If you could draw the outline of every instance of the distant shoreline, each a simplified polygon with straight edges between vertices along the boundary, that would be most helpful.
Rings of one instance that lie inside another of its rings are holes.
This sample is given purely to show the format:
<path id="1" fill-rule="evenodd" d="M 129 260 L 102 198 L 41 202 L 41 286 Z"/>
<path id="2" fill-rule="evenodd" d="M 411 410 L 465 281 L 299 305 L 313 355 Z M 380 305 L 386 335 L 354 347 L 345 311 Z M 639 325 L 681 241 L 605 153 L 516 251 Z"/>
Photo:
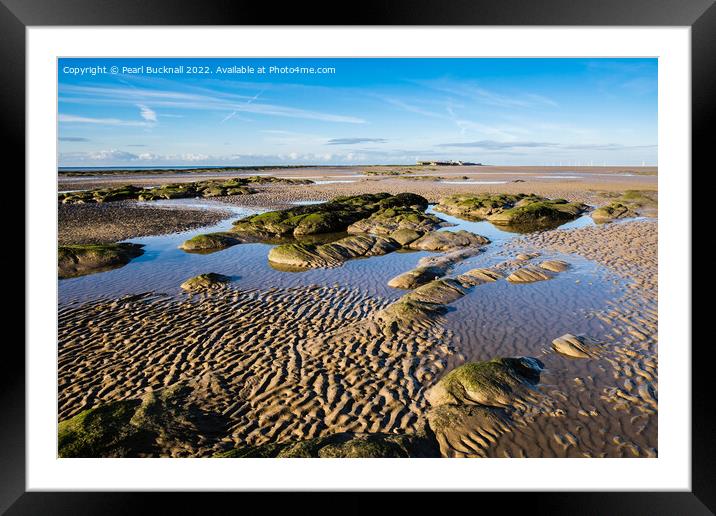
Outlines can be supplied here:
<path id="1" fill-rule="evenodd" d="M 162 174 L 189 174 L 215 172 L 245 172 L 249 171 L 319 169 L 392 168 L 414 168 L 418 171 L 423 170 L 459 170 L 476 167 L 483 169 L 489 169 L 497 173 L 506 169 L 527 169 L 561 171 L 587 170 L 598 170 L 610 173 L 614 172 L 633 171 L 638 174 L 657 175 L 658 166 L 555 166 L 521 165 L 506 166 L 498 165 L 433 166 L 421 165 L 374 164 L 370 165 L 271 165 L 249 166 L 199 166 L 137 167 L 58 167 L 57 171 L 58 175 L 67 176 L 101 175 Z"/>

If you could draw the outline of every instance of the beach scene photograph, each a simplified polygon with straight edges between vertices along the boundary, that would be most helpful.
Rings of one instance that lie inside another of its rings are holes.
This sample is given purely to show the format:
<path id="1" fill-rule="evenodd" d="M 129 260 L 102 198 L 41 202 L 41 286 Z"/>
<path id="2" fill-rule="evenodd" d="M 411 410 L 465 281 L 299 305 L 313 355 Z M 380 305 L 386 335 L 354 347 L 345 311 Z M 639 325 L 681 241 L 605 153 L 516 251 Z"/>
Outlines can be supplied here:
<path id="1" fill-rule="evenodd" d="M 643 58 L 61 58 L 57 60 L 57 457 L 64 458 L 658 458 L 658 59 Z"/>

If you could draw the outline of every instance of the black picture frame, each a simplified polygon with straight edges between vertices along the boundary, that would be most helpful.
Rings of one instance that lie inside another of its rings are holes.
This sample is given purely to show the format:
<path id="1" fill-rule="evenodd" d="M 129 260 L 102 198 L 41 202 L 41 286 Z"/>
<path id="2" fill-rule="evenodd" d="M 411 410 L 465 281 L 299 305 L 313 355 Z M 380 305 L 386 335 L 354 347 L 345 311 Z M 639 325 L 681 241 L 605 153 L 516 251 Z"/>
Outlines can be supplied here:
<path id="1" fill-rule="evenodd" d="M 537 2 L 514 0 L 364 0 L 351 9 L 347 5 L 295 2 L 278 5 L 269 2 L 160 0 L 0 0 L 0 99 L 6 146 L 20 159 L 18 170 L 24 170 L 25 128 L 25 30 L 29 26 L 68 25 L 380 25 L 677 26 L 691 26 L 692 60 L 692 144 L 693 170 L 704 168 L 712 147 L 710 122 L 715 121 L 716 63 L 716 7 L 713 0 L 553 0 Z M 39 514 L 127 514 L 157 512 L 153 502 L 161 501 L 164 513 L 190 514 L 219 512 L 224 503 L 238 511 L 260 502 L 264 494 L 110 493 L 69 493 L 25 492 L 25 355 L 17 340 L 5 342 L 7 358 L 0 360 L 0 373 L 2 409 L 0 448 L 0 509 L 10 515 Z M 712 417 L 711 363 L 705 355 L 710 344 L 692 346 L 692 492 L 532 493 L 478 493 L 483 508 L 486 496 L 501 504 L 508 495 L 510 510 L 523 508 L 533 513 L 558 514 L 712 514 L 716 509 L 715 443 L 716 425 Z M 352 493 L 343 502 L 351 513 L 374 510 L 364 494 Z M 324 494 L 306 493 L 306 510 L 336 509 Z M 401 511 L 423 511 L 429 498 L 442 495 L 414 494 L 402 504 Z M 8 174 L 5 179 L 21 185 L 18 175 L 13 178 Z M 241 496 L 240 508 L 230 498 Z M 21 261 L 13 257 L 14 268 Z M 451 503 L 475 503 L 465 500 Z"/>

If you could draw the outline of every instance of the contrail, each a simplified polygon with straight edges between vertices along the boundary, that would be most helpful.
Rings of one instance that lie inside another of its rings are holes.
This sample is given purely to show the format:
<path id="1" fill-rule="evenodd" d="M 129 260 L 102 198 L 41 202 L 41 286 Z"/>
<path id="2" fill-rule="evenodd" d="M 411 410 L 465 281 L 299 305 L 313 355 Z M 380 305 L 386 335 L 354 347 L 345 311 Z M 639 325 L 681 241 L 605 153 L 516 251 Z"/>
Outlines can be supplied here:
<path id="1" fill-rule="evenodd" d="M 254 101 L 261 95 L 265 92 L 265 88 L 262 90 L 253 97 L 246 101 L 246 106 Z M 235 109 L 220 122 L 223 123 L 231 119 L 238 113 Z"/>

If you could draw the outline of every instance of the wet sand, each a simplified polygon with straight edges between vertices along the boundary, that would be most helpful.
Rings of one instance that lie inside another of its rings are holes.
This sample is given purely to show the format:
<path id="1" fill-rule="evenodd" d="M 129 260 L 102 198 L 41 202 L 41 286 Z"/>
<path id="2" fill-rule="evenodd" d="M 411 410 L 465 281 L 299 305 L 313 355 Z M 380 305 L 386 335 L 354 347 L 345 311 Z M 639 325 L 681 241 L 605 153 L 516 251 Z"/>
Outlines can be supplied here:
<path id="1" fill-rule="evenodd" d="M 164 234 L 178 232 L 213 224 L 229 216 L 229 210 L 213 210 L 182 208 L 178 209 L 158 208 L 140 204 L 133 201 L 120 201 L 100 204 L 58 204 L 58 241 L 59 245 L 74 244 L 89 244 L 114 242 L 140 236 Z"/>
<path id="2" fill-rule="evenodd" d="M 543 399 L 537 410 L 524 416 L 516 427 L 468 450 L 465 456 L 510 457 L 646 457 L 656 455 L 657 365 L 657 221 L 648 220 L 546 232 L 519 237 L 505 244 L 495 255 L 483 254 L 465 261 L 464 268 L 501 263 L 504 272 L 516 268 L 515 255 L 536 250 L 544 258 L 565 258 L 573 267 L 549 281 L 531 285 L 511 285 L 504 281 L 476 287 L 444 316 L 389 330 L 375 318 L 393 299 L 372 294 L 366 289 L 338 284 L 275 288 L 243 288 L 241 282 L 192 297 L 154 293 L 59 306 L 59 417 L 60 421 L 104 402 L 135 398 L 146 392 L 210 374 L 214 386 L 203 408 L 228 418 L 230 427 L 221 437 L 173 447 L 167 453 L 172 456 L 206 456 L 238 446 L 290 441 L 348 431 L 414 434 L 421 430 L 428 405 L 423 392 L 452 367 L 467 361 L 522 354 L 540 358 L 547 366 L 540 388 Z M 326 200 L 335 196 L 371 192 L 415 192 L 435 201 L 447 194 L 470 192 L 530 192 L 594 204 L 604 201 L 598 192 L 656 188 L 656 176 L 609 176 L 571 180 L 525 179 L 525 183 L 459 185 L 391 177 L 356 178 L 354 183 L 262 187 L 256 195 L 221 198 L 222 202 L 244 206 L 284 207 L 297 201 Z M 583 331 L 604 340 L 603 353 L 595 360 L 571 360 L 553 352 L 548 344 L 565 330 Z M 104 227 L 87 218 L 87 236 Z M 141 216 L 134 228 L 152 228 Z M 516 172 L 542 174 L 544 167 Z M 306 169 L 305 175 L 316 175 L 316 169 Z M 295 169 L 283 175 L 300 176 Z M 78 229 L 64 235 L 80 236 Z"/>

